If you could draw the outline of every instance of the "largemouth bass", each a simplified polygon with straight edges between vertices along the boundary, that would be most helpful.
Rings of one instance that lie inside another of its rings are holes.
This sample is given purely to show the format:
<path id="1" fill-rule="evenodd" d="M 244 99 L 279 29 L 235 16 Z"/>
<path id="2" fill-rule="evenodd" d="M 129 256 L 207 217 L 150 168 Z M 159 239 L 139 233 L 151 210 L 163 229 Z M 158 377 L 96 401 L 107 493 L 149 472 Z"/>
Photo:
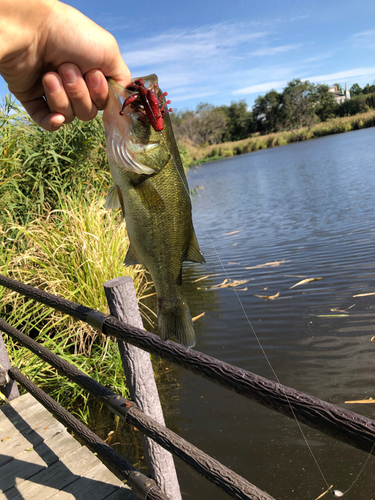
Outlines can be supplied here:
<path id="1" fill-rule="evenodd" d="M 163 340 L 173 337 L 184 346 L 191 347 L 195 346 L 195 333 L 188 305 L 182 290 L 182 261 L 205 262 L 199 247 L 192 223 L 191 204 L 187 182 L 173 132 L 168 112 L 159 113 L 158 124 L 152 123 L 153 119 L 150 109 L 144 110 L 150 103 L 135 92 L 135 86 L 129 86 L 125 89 L 110 79 L 108 83 L 109 87 L 109 96 L 103 116 L 109 165 L 114 184 L 108 194 L 105 207 L 110 208 L 121 208 L 126 221 L 130 244 L 125 260 L 125 265 L 141 264 L 149 271 L 155 286 L 157 297 L 158 332 Z M 138 80 L 153 99 L 160 105 L 160 109 L 165 106 L 163 93 L 159 89 L 156 75 L 151 75 Z M 125 106 L 120 116 L 124 102 Z"/>

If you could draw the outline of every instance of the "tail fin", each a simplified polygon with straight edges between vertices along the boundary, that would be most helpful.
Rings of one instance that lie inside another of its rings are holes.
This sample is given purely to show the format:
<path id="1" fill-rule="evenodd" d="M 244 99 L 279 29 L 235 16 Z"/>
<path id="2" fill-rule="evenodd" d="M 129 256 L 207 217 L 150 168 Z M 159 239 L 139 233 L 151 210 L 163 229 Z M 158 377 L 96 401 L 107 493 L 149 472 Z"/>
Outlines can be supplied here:
<path id="1" fill-rule="evenodd" d="M 178 342 L 186 347 L 190 348 L 195 346 L 195 334 L 190 312 L 185 299 L 179 301 L 174 304 L 167 307 L 166 306 L 162 299 L 158 299 L 158 321 L 159 333 L 162 339 L 165 340 L 174 336 Z"/>

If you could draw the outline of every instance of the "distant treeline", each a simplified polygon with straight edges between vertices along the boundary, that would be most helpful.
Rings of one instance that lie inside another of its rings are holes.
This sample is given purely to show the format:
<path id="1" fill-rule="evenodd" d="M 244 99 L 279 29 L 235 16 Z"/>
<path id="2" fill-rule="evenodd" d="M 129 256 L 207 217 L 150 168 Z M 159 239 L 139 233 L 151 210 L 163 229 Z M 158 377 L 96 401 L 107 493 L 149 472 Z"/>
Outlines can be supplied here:
<path id="1" fill-rule="evenodd" d="M 200 103 L 194 112 L 190 110 L 175 112 L 171 114 L 172 121 L 177 139 L 181 142 L 187 142 L 194 145 L 212 145 L 245 139 L 256 133 L 263 135 L 283 131 L 289 131 L 297 133 L 302 127 L 309 127 L 332 118 L 350 116 L 369 111 L 375 108 L 375 85 L 368 84 L 362 89 L 356 82 L 350 89 L 351 99 L 340 104 L 336 102 L 332 93 L 328 91 L 328 85 L 316 84 L 295 79 L 288 83 L 281 93 L 272 90 L 263 96 L 258 96 L 251 111 L 244 100 L 237 102 L 232 101 L 230 105 L 216 106 L 206 103 Z M 339 84 L 335 84 L 339 90 L 343 91 Z"/>

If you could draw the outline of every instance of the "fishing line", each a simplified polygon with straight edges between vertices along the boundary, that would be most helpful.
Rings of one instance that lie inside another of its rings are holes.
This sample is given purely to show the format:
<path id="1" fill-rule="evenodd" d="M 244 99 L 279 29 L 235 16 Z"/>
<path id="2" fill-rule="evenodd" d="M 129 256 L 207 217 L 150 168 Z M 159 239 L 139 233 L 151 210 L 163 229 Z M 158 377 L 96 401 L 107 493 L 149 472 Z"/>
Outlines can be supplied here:
<path id="1" fill-rule="evenodd" d="M 296 416 L 289 399 L 285 391 L 284 394 L 293 417 L 296 422 L 300 432 L 314 462 L 321 476 L 327 487 L 327 490 L 317 498 L 322 498 L 327 492 L 332 491 L 334 497 L 341 497 L 350 491 L 351 489 L 357 481 L 364 470 L 370 458 L 375 447 L 375 440 L 370 452 L 368 455 L 366 460 L 360 471 L 348 489 L 343 492 L 339 490 L 332 490 L 333 486 L 328 483 L 325 476 L 311 447 L 309 444 L 301 425 Z M 264 357 L 278 384 L 282 385 L 271 363 L 261 342 L 245 309 L 236 289 L 232 288 L 237 298 L 246 320 L 259 346 Z M 162 131 L 159 132 L 159 133 L 166 148 L 178 173 L 190 199 L 190 192 L 181 174 L 174 158 L 167 144 Z M 205 230 L 211 245 L 226 276 L 229 281 L 230 279 L 229 275 L 225 267 L 213 242 L 208 230 Z"/>
<path id="2" fill-rule="evenodd" d="M 241 300 L 236 289 L 234 287 L 233 290 L 238 300 L 244 315 L 249 326 L 263 354 L 265 359 L 271 370 L 277 382 L 281 385 L 279 378 L 276 373 L 256 332 L 248 316 Z M 298 420 L 292 407 L 289 399 L 286 393 L 284 392 L 287 402 L 293 416 L 302 435 L 305 442 L 316 465 L 327 487 L 329 488 L 329 485 L 321 468 L 309 444 L 301 426 Z M 222 261 L 212 240 L 208 230 L 206 230 L 209 239 L 212 246 L 228 280 L 230 280 L 229 275 Z"/>

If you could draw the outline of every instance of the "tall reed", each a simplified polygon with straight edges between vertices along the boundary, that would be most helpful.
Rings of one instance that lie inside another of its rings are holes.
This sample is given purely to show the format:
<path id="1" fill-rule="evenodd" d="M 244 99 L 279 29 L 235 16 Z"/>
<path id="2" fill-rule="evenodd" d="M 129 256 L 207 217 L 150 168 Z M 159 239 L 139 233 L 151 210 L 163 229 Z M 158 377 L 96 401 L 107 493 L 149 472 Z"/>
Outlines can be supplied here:
<path id="1" fill-rule="evenodd" d="M 86 123 L 77 120 L 54 134 L 47 133 L 30 120 L 27 114 L 7 95 L 0 111 L 0 272 L 86 306 L 108 312 L 103 286 L 105 281 L 124 274 L 133 277 L 138 299 L 149 285 L 145 272 L 138 266 L 125 269 L 123 262 L 128 246 L 128 241 L 125 224 L 118 213 L 103 209 L 104 197 L 111 183 L 104 145 L 104 132 L 101 117 Z M 80 369 L 123 394 L 126 394 L 126 385 L 116 344 L 86 325 L 6 289 L 0 288 L 1 315 L 10 323 L 25 332 L 54 352 L 77 365 Z M 6 338 L 7 345 L 13 364 L 50 392 L 68 408 L 74 406 L 83 417 L 88 417 L 87 398 L 81 390 L 59 375 L 33 354 Z M 141 312 L 150 322 L 152 314 L 145 306 L 141 306 Z M 79 400 L 80 406 L 74 404 Z"/>
<path id="2" fill-rule="evenodd" d="M 60 198 L 60 207 L 33 220 L 25 225 L 16 225 L 9 228 L 13 237 L 9 239 L 3 234 L 1 271 L 14 278 L 89 307 L 108 312 L 103 286 L 104 281 L 126 274 L 134 280 L 138 295 L 142 295 L 148 285 L 144 270 L 137 266 L 125 269 L 123 262 L 128 246 L 126 228 L 119 215 L 103 208 L 104 198 L 95 198 L 88 204 L 78 204 L 76 199 Z M 77 365 L 84 371 L 102 382 L 106 383 L 124 395 L 126 388 L 117 346 L 86 324 L 75 321 L 69 317 L 11 291 L 2 289 L 0 297 L 0 306 L 6 320 L 34 338 L 52 351 Z M 11 339 L 6 338 L 14 363 L 40 386 L 52 388 L 54 394 L 68 406 L 74 403 L 83 392 L 66 381 L 62 381 L 54 370 L 48 367 L 34 355 L 13 343 Z M 18 243 L 22 239 L 24 251 Z"/>

